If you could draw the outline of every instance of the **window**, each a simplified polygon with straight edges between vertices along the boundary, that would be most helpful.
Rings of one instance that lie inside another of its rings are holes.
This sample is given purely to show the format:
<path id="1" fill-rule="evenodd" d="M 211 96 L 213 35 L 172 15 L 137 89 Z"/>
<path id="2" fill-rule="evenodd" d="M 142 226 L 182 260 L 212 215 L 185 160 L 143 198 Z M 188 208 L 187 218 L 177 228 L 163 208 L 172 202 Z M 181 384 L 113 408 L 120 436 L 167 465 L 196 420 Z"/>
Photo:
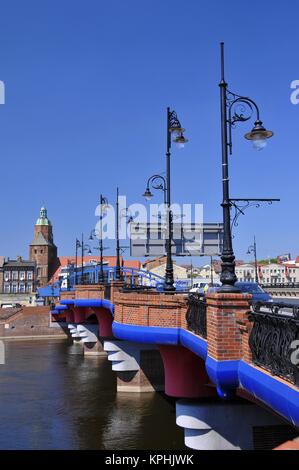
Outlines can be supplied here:
<path id="1" fill-rule="evenodd" d="M 12 271 L 12 280 L 18 280 L 18 271 Z"/>
<path id="2" fill-rule="evenodd" d="M 17 293 L 18 291 L 18 284 L 17 283 L 13 283 L 12 286 L 12 293 Z"/>
<path id="3" fill-rule="evenodd" d="M 22 282 L 25 278 L 25 273 L 26 272 L 22 271 L 20 273 L 20 279 Z"/>
<path id="4" fill-rule="evenodd" d="M 32 271 L 28 271 L 27 274 L 27 278 L 28 280 L 32 280 L 33 278 L 33 272 Z"/>
<path id="5" fill-rule="evenodd" d="M 25 293 L 25 283 L 23 282 L 21 282 L 19 286 L 19 292 L 21 293 Z"/>
<path id="6" fill-rule="evenodd" d="M 32 286 L 33 288 L 32 282 L 28 282 L 27 285 L 27 292 L 30 292 L 28 293 L 32 292 Z"/>
<path id="7" fill-rule="evenodd" d="M 4 293 L 10 293 L 10 284 L 8 283 L 4 283 Z"/>
<path id="8" fill-rule="evenodd" d="M 6 281 L 10 280 L 10 271 L 5 271 L 4 276 L 4 280 Z"/>

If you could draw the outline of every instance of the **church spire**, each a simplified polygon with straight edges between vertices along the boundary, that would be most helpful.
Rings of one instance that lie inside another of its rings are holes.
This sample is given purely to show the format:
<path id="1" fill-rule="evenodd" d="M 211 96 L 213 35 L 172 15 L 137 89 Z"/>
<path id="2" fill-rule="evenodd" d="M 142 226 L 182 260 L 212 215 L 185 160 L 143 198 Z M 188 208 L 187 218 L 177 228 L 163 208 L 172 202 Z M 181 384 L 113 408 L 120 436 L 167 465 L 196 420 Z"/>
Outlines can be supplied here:
<path id="1" fill-rule="evenodd" d="M 47 216 L 47 210 L 45 206 L 43 205 L 40 210 L 40 215 L 36 222 L 36 225 L 51 225 L 51 223 Z"/>

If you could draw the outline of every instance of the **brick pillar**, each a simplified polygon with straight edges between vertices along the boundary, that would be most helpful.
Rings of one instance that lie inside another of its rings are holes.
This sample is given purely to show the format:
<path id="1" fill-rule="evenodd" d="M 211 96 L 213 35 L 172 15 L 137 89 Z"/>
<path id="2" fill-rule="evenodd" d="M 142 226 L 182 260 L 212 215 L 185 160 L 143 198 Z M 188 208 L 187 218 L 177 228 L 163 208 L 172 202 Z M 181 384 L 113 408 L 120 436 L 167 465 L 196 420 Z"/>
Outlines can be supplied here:
<path id="1" fill-rule="evenodd" d="M 249 358 L 248 345 L 248 320 L 249 302 L 252 297 L 250 294 L 236 293 L 209 293 L 207 296 L 207 329 L 208 357 L 206 363 L 207 371 L 212 381 L 216 384 L 218 394 L 223 398 L 228 398 L 235 393 L 235 391 L 238 386 L 238 372 L 237 361 L 245 357 Z"/>
<path id="2" fill-rule="evenodd" d="M 110 299 L 113 304 L 114 302 L 114 294 L 118 292 L 122 289 L 124 285 L 124 281 L 122 280 L 112 280 L 111 283 Z"/>
<path id="3" fill-rule="evenodd" d="M 249 294 L 236 293 L 232 294 L 226 293 L 209 293 L 207 296 L 207 329 L 208 355 L 217 360 L 238 360 L 243 357 L 242 336 L 240 328 L 240 324 L 245 325 L 249 324 L 247 314 L 250 309 L 249 304 L 249 300 L 253 297 Z"/>

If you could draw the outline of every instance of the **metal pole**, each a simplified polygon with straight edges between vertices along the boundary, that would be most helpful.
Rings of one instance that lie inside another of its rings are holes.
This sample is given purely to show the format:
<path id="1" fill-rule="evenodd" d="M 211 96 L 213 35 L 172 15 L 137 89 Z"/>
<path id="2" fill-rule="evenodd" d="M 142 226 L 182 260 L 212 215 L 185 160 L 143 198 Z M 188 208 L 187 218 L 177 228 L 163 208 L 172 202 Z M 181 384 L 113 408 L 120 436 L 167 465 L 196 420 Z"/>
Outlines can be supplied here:
<path id="1" fill-rule="evenodd" d="M 75 260 L 75 285 L 77 285 L 77 271 L 78 255 L 78 241 L 76 237 L 76 245 Z"/>
<path id="2" fill-rule="evenodd" d="M 240 292 L 234 285 L 237 280 L 235 272 L 235 258 L 232 245 L 230 210 L 231 205 L 229 195 L 228 153 L 227 122 L 227 84 L 224 77 L 224 43 L 221 43 L 221 78 L 220 85 L 221 121 L 222 154 L 222 178 L 223 200 L 221 205 L 223 209 L 223 249 L 221 257 L 222 262 L 221 267 L 221 274 L 220 278 L 222 285 L 219 291 L 222 292 Z"/>
<path id="3" fill-rule="evenodd" d="M 81 245 L 81 284 L 83 284 L 83 273 L 84 269 L 83 267 L 84 249 L 84 245 L 83 234 L 82 232 Z"/>
<path id="4" fill-rule="evenodd" d="M 168 230 L 166 242 L 166 251 L 167 259 L 166 264 L 165 281 L 165 285 L 164 290 L 170 292 L 175 291 L 174 282 L 173 269 L 173 265 L 171 249 L 172 241 L 172 214 L 170 209 L 171 205 L 171 201 L 170 180 L 171 179 L 170 172 L 170 160 L 171 152 L 170 154 L 171 144 L 170 117 L 170 109 L 168 106 L 167 111 L 167 140 L 166 163 L 166 176 L 167 184 L 166 193 L 167 227 Z"/>
<path id="5" fill-rule="evenodd" d="M 103 212 L 102 208 L 103 202 L 103 197 L 101 193 L 100 198 L 101 209 L 100 212 L 100 248 L 100 275 L 99 282 L 102 283 L 104 282 L 103 260 L 103 227 L 102 222 Z"/>
<path id="6" fill-rule="evenodd" d="M 257 257 L 256 242 L 255 235 L 254 238 L 254 249 L 255 265 L 255 282 L 258 283 L 259 283 L 258 274 L 258 270 Z"/>
<path id="7" fill-rule="evenodd" d="M 191 255 L 191 288 L 193 288 L 193 260 Z"/>
<path id="8" fill-rule="evenodd" d="M 116 280 L 120 280 L 121 278 L 120 259 L 120 252 L 119 233 L 119 200 L 118 202 L 119 196 L 119 189 L 117 186 L 117 191 L 116 210 Z"/>
<path id="9" fill-rule="evenodd" d="M 213 286 L 214 283 L 213 278 L 213 258 L 211 255 L 210 260 L 210 278 L 212 286 Z"/>

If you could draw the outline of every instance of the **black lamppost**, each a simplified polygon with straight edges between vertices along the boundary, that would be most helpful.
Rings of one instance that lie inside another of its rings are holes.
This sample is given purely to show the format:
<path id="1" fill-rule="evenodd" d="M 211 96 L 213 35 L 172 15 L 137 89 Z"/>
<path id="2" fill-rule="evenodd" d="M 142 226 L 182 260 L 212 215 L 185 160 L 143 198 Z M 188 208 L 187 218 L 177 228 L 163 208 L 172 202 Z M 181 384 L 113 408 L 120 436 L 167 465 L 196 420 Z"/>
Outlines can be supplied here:
<path id="1" fill-rule="evenodd" d="M 232 204 L 229 193 L 228 153 L 232 154 L 232 127 L 238 122 L 244 122 L 250 119 L 255 112 L 256 118 L 253 129 L 249 133 L 245 134 L 245 138 L 252 141 L 255 148 L 259 150 L 265 147 L 267 139 L 273 136 L 273 132 L 266 130 L 261 120 L 258 106 L 250 98 L 238 95 L 229 91 L 224 76 L 224 43 L 221 43 L 221 78 L 220 85 L 221 119 L 222 153 L 222 176 L 223 198 L 222 204 L 223 210 L 223 249 L 221 257 L 222 262 L 221 267 L 221 274 L 220 278 L 222 285 L 219 292 L 240 292 L 234 285 L 237 280 L 235 272 L 235 258 L 232 243 L 231 224 L 230 211 Z"/>
<path id="2" fill-rule="evenodd" d="M 257 283 L 259 282 L 258 275 L 258 270 L 257 257 L 256 242 L 255 235 L 254 238 L 254 244 L 249 246 L 248 249 L 247 254 L 251 254 L 252 253 L 254 254 L 255 270 L 255 282 Z"/>
<path id="3" fill-rule="evenodd" d="M 80 248 L 81 248 L 81 284 L 83 283 L 84 271 L 84 252 L 87 251 L 89 256 L 92 253 L 91 248 L 89 245 L 84 243 L 84 239 L 83 234 L 82 232 L 81 241 L 81 242 L 78 240 L 76 240 L 76 263 L 77 261 L 77 249 Z M 76 276 L 76 282 L 77 280 L 77 274 Z"/>
<path id="4" fill-rule="evenodd" d="M 213 269 L 213 256 L 210 256 L 210 280 L 212 287 L 214 284 Z"/>
<path id="5" fill-rule="evenodd" d="M 77 279 L 78 263 L 78 250 L 81 246 L 80 240 L 76 239 L 75 250 L 75 285 L 77 285 Z"/>
<path id="6" fill-rule="evenodd" d="M 128 209 L 126 208 L 121 211 L 119 211 L 119 189 L 117 186 L 116 212 L 116 267 L 115 276 L 116 280 L 120 280 L 122 279 L 121 268 L 120 258 L 121 254 L 121 250 L 123 250 L 124 249 L 120 247 L 119 232 L 119 225 L 120 219 L 124 217 L 127 218 L 128 222 L 132 222 L 133 218 L 129 213 L 128 215 Z"/>
<path id="7" fill-rule="evenodd" d="M 103 267 L 103 252 L 105 248 L 103 246 L 103 216 L 105 213 L 107 209 L 108 204 L 108 199 L 101 194 L 100 197 L 100 229 L 99 231 L 95 230 L 92 230 L 90 235 L 89 240 L 93 240 L 99 233 L 99 247 L 96 249 L 99 249 L 100 253 L 100 268 L 99 283 L 104 283 L 105 279 Z"/>
<path id="8" fill-rule="evenodd" d="M 154 189 L 160 189 L 164 191 L 164 198 L 166 206 L 167 218 L 166 254 L 167 258 L 166 263 L 165 281 L 164 290 L 167 292 L 171 292 L 175 291 L 173 269 L 173 263 L 171 250 L 172 244 L 172 237 L 173 233 L 172 226 L 171 197 L 171 188 L 170 184 L 171 178 L 170 163 L 171 137 L 175 132 L 176 136 L 173 140 L 180 147 L 184 147 L 184 144 L 188 141 L 184 136 L 185 129 L 183 129 L 175 111 L 171 111 L 169 107 L 167 109 L 167 135 L 166 158 L 166 180 L 159 175 L 153 175 L 148 181 L 147 189 L 144 194 L 145 197 L 151 197 L 149 185 L 150 182 L 156 184 L 159 178 L 160 184 Z"/>

